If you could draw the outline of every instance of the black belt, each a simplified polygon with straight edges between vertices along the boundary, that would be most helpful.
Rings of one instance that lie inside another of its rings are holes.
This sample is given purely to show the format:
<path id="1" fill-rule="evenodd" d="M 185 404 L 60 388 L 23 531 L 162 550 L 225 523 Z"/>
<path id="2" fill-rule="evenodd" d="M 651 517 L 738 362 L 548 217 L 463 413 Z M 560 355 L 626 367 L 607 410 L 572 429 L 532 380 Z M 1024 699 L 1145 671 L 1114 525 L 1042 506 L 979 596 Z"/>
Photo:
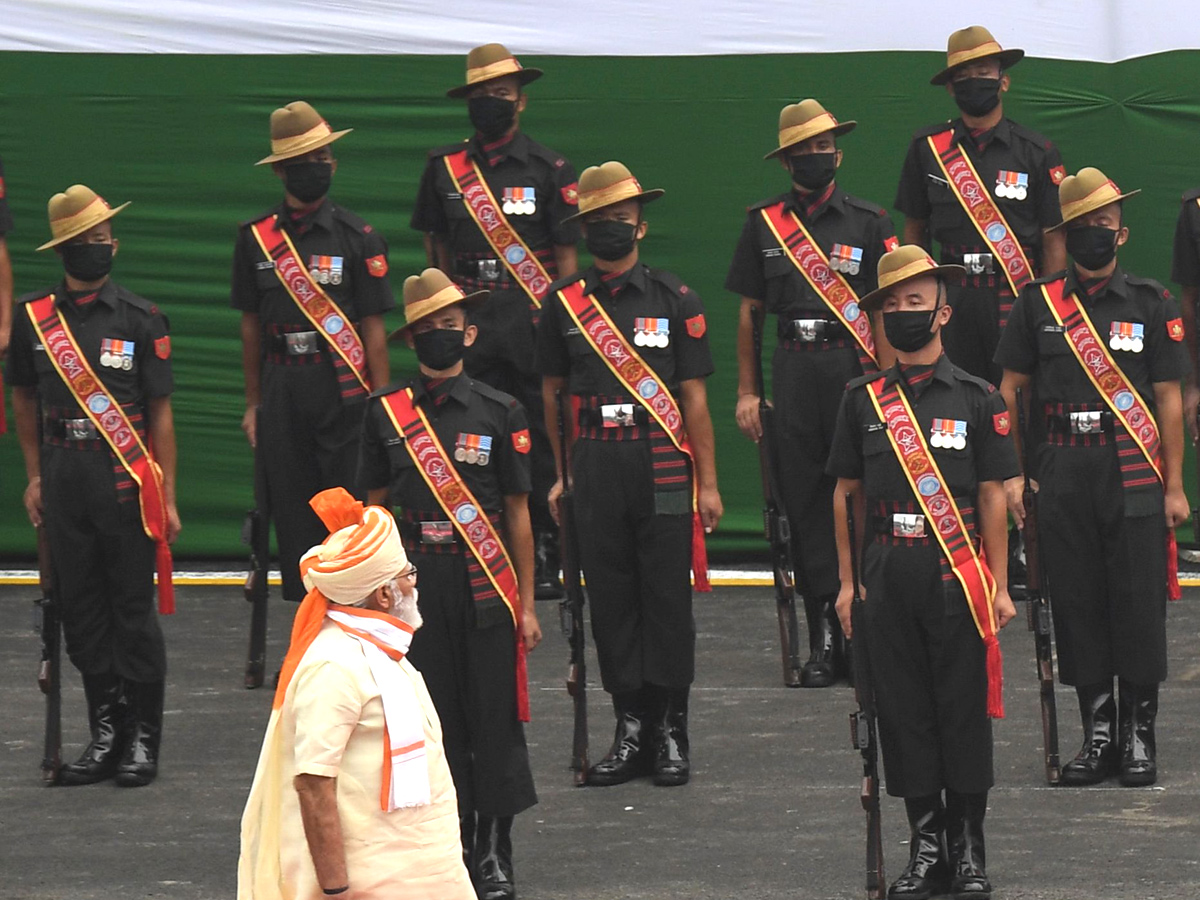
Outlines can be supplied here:
<path id="1" fill-rule="evenodd" d="M 99 439 L 100 435 L 94 423 L 89 418 L 46 418 L 43 424 L 43 436 L 53 438 L 74 441 L 89 441 Z"/>
<path id="2" fill-rule="evenodd" d="M 802 343 L 820 343 L 838 340 L 848 337 L 849 334 L 841 322 L 818 317 L 797 316 L 791 319 L 779 319 L 777 334 L 780 339 Z"/>
<path id="3" fill-rule="evenodd" d="M 1115 418 L 1112 412 L 1107 410 L 1083 411 L 1068 412 L 1063 414 L 1047 413 L 1046 424 L 1049 432 L 1060 435 L 1082 435 L 1103 433 L 1112 435 L 1115 431 Z"/>
<path id="4" fill-rule="evenodd" d="M 509 280 L 507 270 L 503 261 L 495 258 L 464 258 L 460 257 L 455 259 L 455 270 L 457 274 L 483 282 L 500 282 Z"/>
<path id="5" fill-rule="evenodd" d="M 578 423 L 581 428 L 595 428 L 649 425 L 651 421 L 650 413 L 638 403 L 612 403 L 602 404 L 594 408 L 580 408 L 578 412 Z"/>

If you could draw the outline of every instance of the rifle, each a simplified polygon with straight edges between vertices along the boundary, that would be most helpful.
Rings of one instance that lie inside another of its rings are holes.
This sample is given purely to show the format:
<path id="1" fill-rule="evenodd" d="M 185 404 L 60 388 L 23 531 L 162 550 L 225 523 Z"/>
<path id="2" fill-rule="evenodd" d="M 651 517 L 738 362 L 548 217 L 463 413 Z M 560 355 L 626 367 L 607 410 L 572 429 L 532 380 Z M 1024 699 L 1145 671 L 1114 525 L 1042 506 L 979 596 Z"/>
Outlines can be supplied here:
<path id="1" fill-rule="evenodd" d="M 867 817 L 866 862 L 866 896 L 872 900 L 883 900 L 887 893 L 882 842 L 878 768 L 878 752 L 875 695 L 865 637 L 864 602 L 860 592 L 857 536 L 852 494 L 846 493 L 845 499 L 853 588 L 853 596 L 851 610 L 853 643 L 857 645 L 852 655 L 854 671 L 854 690 L 859 709 L 850 715 L 852 745 L 862 755 L 863 773 L 860 800 Z"/>
<path id="2" fill-rule="evenodd" d="M 1179 557 L 1183 562 L 1194 563 L 1200 562 L 1200 504 L 1192 508 L 1193 540 L 1189 545 L 1185 546 L 1181 543 L 1179 547 Z M 1200 450 L 1195 455 L 1197 468 L 1198 486 L 1200 486 Z M 1200 410 L 1198 408 L 1196 418 L 1198 427 L 1200 427 Z"/>
<path id="3" fill-rule="evenodd" d="M 764 534 L 770 548 L 780 637 L 784 685 L 797 688 L 801 683 L 801 668 L 792 556 L 790 526 L 776 478 L 776 461 L 778 457 L 778 439 L 773 407 L 767 402 L 762 362 L 764 310 L 752 306 L 752 315 L 756 388 L 759 398 L 759 413 L 762 432 L 758 447 L 764 505 L 763 512 Z"/>
<path id="4" fill-rule="evenodd" d="M 256 508 L 248 512 L 244 521 L 241 539 L 250 549 L 248 571 L 243 587 L 244 598 L 251 604 L 251 619 L 248 652 L 244 676 L 245 689 L 256 689 L 264 683 L 267 619 L 270 507 L 268 491 L 260 444 L 256 444 L 254 452 L 254 492 Z"/>
<path id="5" fill-rule="evenodd" d="M 582 584 L 578 539 L 574 514 L 574 500 L 570 480 L 567 407 L 562 391 L 556 393 L 557 420 L 563 488 L 559 501 L 560 542 L 565 596 L 559 605 L 562 631 L 568 639 L 570 650 L 569 669 L 566 685 L 568 693 L 572 698 L 574 715 L 571 766 L 576 787 L 585 785 L 588 769 L 588 729 L 586 683 L 586 637 L 583 615 L 586 598 Z"/>
<path id="6" fill-rule="evenodd" d="M 37 679 L 39 688 L 46 697 L 44 744 L 41 772 L 43 782 L 47 787 L 57 784 L 62 765 L 61 754 L 61 625 L 50 555 L 49 544 L 44 524 L 36 529 L 41 597 L 35 601 L 35 629 L 41 637 L 41 656 Z"/>
<path id="7" fill-rule="evenodd" d="M 1036 504 L 1037 495 L 1032 487 L 1030 471 L 1031 454 L 1022 391 L 1018 390 L 1016 400 L 1019 438 L 1022 448 L 1024 476 L 1023 501 L 1025 516 L 1023 531 L 1026 550 L 1026 568 L 1027 622 L 1028 630 L 1034 633 L 1036 661 L 1039 685 L 1043 738 L 1045 775 L 1048 785 L 1058 785 L 1060 778 L 1060 770 L 1052 643 L 1050 599 L 1043 581 Z"/>

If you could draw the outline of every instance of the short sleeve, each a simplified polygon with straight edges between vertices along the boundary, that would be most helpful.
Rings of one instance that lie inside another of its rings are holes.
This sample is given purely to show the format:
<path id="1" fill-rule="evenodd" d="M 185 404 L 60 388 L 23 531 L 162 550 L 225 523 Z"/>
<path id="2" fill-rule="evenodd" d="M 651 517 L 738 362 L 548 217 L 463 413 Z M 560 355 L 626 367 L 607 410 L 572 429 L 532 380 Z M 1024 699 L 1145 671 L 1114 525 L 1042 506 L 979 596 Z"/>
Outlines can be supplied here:
<path id="1" fill-rule="evenodd" d="M 1001 481 L 1021 474 L 1011 433 L 1012 425 L 1002 394 L 994 390 L 988 393 L 983 403 L 979 404 L 981 421 L 976 422 L 973 443 L 977 482 Z"/>
<path id="2" fill-rule="evenodd" d="M 363 270 L 355 280 L 354 307 L 360 318 L 364 316 L 381 314 L 393 308 L 395 304 L 391 286 L 388 276 L 388 248 L 385 240 L 379 232 L 367 226 L 367 230 L 362 233 L 362 262 Z"/>
<path id="3" fill-rule="evenodd" d="M 338 775 L 344 750 L 362 715 L 363 701 L 352 673 L 336 663 L 325 661 L 300 669 L 296 674 L 292 698 L 295 727 L 294 760 L 297 773 L 331 777 Z"/>
<path id="4" fill-rule="evenodd" d="M 928 220 L 931 213 L 931 205 L 929 201 L 925 172 L 922 159 L 923 143 L 920 139 L 913 139 L 903 164 L 893 207 L 909 218 L 919 220 Z"/>
<path id="5" fill-rule="evenodd" d="M 559 323 L 561 312 L 561 301 L 554 293 L 547 295 L 537 327 L 536 356 L 536 371 L 543 376 L 564 377 L 568 375 L 570 370 L 569 351 Z"/>
<path id="6" fill-rule="evenodd" d="M 243 228 L 239 233 L 235 246 L 232 265 L 231 280 L 231 306 L 243 312 L 257 314 L 260 307 L 260 295 L 257 287 L 254 264 L 262 254 L 258 247 L 251 248 L 250 243 L 252 239 L 248 228 Z"/>
<path id="7" fill-rule="evenodd" d="M 410 223 L 411 228 L 418 231 L 444 235 L 449 231 L 444 209 L 437 190 L 437 172 L 434 166 L 443 165 L 441 157 L 431 157 L 428 161 L 420 182 L 412 216 Z"/>
<path id="8" fill-rule="evenodd" d="M 33 330 L 23 303 L 14 305 L 12 331 L 9 349 L 5 362 L 4 379 L 13 386 L 26 387 L 37 387 L 38 378 L 33 357 Z"/>
<path id="9" fill-rule="evenodd" d="M 561 158 L 554 163 L 553 180 L 554 190 L 547 207 L 549 219 L 548 225 L 554 244 L 560 246 L 575 246 L 580 238 L 580 226 L 578 220 L 563 222 L 566 218 L 578 212 L 578 187 L 576 170 L 566 158 Z"/>
<path id="10" fill-rule="evenodd" d="M 169 329 L 169 320 L 156 306 L 147 323 L 145 332 L 146 336 L 137 350 L 139 378 L 145 396 L 151 398 L 167 396 L 174 391 L 172 364 L 171 360 L 173 351 Z"/>
<path id="11" fill-rule="evenodd" d="M 1180 380 L 1190 372 L 1191 367 L 1179 304 L 1175 298 L 1164 291 L 1161 301 L 1161 318 L 1158 326 L 1150 329 L 1152 337 L 1147 343 L 1150 354 L 1150 377 L 1152 382 L 1159 383 Z"/>
<path id="12" fill-rule="evenodd" d="M 363 420 L 357 476 L 357 483 L 367 491 L 390 487 L 391 477 L 391 467 L 386 444 L 380 432 L 380 404 L 387 402 L 381 398 L 375 398 L 370 403 Z"/>
<path id="13" fill-rule="evenodd" d="M 757 225 L 755 221 L 756 211 L 748 215 L 744 223 L 724 284 L 726 289 L 738 295 L 761 301 L 766 300 L 766 283 L 763 271 L 761 252 L 757 238 Z"/>
<path id="14" fill-rule="evenodd" d="M 1037 353 L 1036 336 L 1032 333 L 1030 321 L 1030 306 L 1036 296 L 1035 291 L 1039 291 L 1037 284 L 1025 287 L 1021 294 L 1016 300 L 1010 313 L 1007 324 L 1000 338 L 993 362 L 1004 369 L 1027 375 L 1033 374 L 1037 363 Z"/>
<path id="15" fill-rule="evenodd" d="M 1183 202 L 1176 224 L 1173 249 L 1171 278 L 1174 282 L 1185 287 L 1193 287 L 1200 286 L 1200 235 L 1197 235 L 1194 225 L 1197 213 L 1200 209 L 1197 198 L 1191 198 Z"/>
<path id="16" fill-rule="evenodd" d="M 1038 213 L 1038 222 L 1044 230 L 1062 222 L 1058 185 L 1066 175 L 1059 149 L 1051 142 L 1047 142 L 1045 149 L 1042 168 L 1037 174 L 1040 182 Z"/>
<path id="17" fill-rule="evenodd" d="M 2 160 L 0 160 L 0 239 L 2 239 L 12 230 L 13 222 L 7 196 L 7 185 L 5 179 L 4 169 Z"/>
<path id="18" fill-rule="evenodd" d="M 506 419 L 506 431 L 501 440 L 502 445 L 499 449 L 497 464 L 497 473 L 501 495 L 506 496 L 529 494 L 532 489 L 530 459 L 531 440 L 527 415 L 523 406 L 514 399 L 508 407 Z"/>
<path id="19" fill-rule="evenodd" d="M 850 480 L 860 480 L 864 473 L 861 426 L 854 413 L 856 407 L 854 390 L 848 389 L 843 395 L 839 408 L 831 448 L 826 467 L 826 474 L 832 477 Z"/>
<path id="20" fill-rule="evenodd" d="M 708 336 L 707 325 L 703 303 L 694 290 L 685 285 L 680 287 L 679 322 L 672 322 L 672 330 L 681 336 L 675 341 L 675 374 L 679 381 L 707 377 L 713 373 L 714 367 Z"/>

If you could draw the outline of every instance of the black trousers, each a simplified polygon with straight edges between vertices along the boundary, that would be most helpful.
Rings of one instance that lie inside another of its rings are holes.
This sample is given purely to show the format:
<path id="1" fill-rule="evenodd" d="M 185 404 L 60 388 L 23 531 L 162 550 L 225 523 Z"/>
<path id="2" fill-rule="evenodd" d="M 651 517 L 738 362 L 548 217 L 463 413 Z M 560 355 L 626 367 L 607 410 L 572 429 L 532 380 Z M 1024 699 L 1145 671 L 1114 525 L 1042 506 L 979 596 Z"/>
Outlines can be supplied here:
<path id="1" fill-rule="evenodd" d="M 1161 490 L 1155 486 L 1132 495 L 1123 491 L 1115 444 L 1085 447 L 1046 446 L 1041 453 L 1038 504 L 1041 546 L 1054 623 L 1060 682 L 1069 685 L 1090 685 L 1120 677 L 1138 685 L 1156 684 L 1166 679 L 1166 523 Z"/>
<path id="2" fill-rule="evenodd" d="M 986 709 L 987 683 L 985 651 L 960 586 L 943 582 L 937 545 L 912 547 L 886 546 L 873 542 L 865 547 L 862 573 L 865 595 L 866 644 L 877 700 L 878 718 L 887 794 L 910 798 L 934 794 L 948 788 L 964 794 L 987 791 L 994 784 L 992 730 Z M 860 646 L 860 636 L 855 632 L 855 644 Z"/>
<path id="3" fill-rule="evenodd" d="M 574 446 L 573 473 L 582 570 L 585 577 L 602 684 L 609 693 L 636 691 L 647 682 L 666 687 L 687 687 L 695 678 L 695 628 L 690 577 L 692 524 L 690 488 L 655 495 L 649 440 L 605 441 L 580 439 Z"/>
<path id="4" fill-rule="evenodd" d="M 66 651 L 71 661 L 83 675 L 114 673 L 131 681 L 147 683 L 163 681 L 166 671 L 165 645 L 156 610 L 154 581 L 155 546 L 143 530 L 136 493 L 119 502 L 117 497 L 114 456 L 106 449 L 83 450 L 44 445 L 41 451 L 42 493 L 45 521 L 61 609 Z"/>
<path id="5" fill-rule="evenodd" d="M 825 473 L 840 404 L 847 382 L 863 373 L 854 348 L 829 349 L 820 351 L 797 351 L 776 347 L 772 365 L 772 393 L 779 429 L 776 471 L 792 535 L 792 548 L 798 590 L 807 597 L 815 598 L 836 595 L 839 589 L 838 562 L 832 511 L 836 480 Z"/>
<path id="6" fill-rule="evenodd" d="M 537 803 L 523 727 L 518 719 L 515 682 L 516 649 L 512 622 L 476 629 L 474 605 L 463 555 L 418 553 L 409 548 L 409 560 L 419 568 L 418 604 L 424 623 L 415 635 L 407 658 L 423 675 L 441 722 L 445 752 L 456 789 L 460 814 L 473 811 L 490 816 L 513 816 Z"/>
<path id="7" fill-rule="evenodd" d="M 331 363 L 289 366 L 267 363 L 263 366 L 261 406 L 257 425 L 278 548 L 284 599 L 299 603 L 306 594 L 297 569 L 300 555 L 326 538 L 328 531 L 309 505 L 309 500 L 321 490 L 340 486 L 361 497 L 356 478 L 365 402 L 342 403 Z"/>
<path id="8" fill-rule="evenodd" d="M 946 354 L 955 365 L 998 386 L 1002 375 L 1002 369 L 993 361 L 1000 336 L 1000 288 L 980 287 L 951 284 L 948 289 L 948 298 L 954 310 L 951 318 L 943 330 L 943 342 Z M 1002 301 L 1010 306 L 1014 299 L 1007 295 Z"/>

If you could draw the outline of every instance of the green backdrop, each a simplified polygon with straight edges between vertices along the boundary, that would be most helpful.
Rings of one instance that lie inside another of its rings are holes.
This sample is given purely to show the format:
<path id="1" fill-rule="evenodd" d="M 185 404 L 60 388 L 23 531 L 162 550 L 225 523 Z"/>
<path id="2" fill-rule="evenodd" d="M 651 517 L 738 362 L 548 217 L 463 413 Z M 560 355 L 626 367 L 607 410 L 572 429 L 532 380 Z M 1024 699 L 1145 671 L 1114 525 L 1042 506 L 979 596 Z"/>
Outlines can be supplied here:
<path id="1" fill-rule="evenodd" d="M 443 96 L 463 76 L 460 57 L 115 55 L 0 53 L 0 150 L 16 226 L 9 238 L 18 294 L 52 284 L 60 275 L 55 255 L 32 252 L 46 235 L 45 200 L 74 181 L 87 183 L 113 202 L 135 201 L 115 222 L 121 245 L 115 278 L 169 311 L 174 336 L 180 508 L 185 527 L 176 550 L 180 558 L 239 555 L 239 520 L 251 501 L 251 455 L 238 427 L 243 407 L 236 313 L 227 308 L 229 263 L 237 224 L 277 202 L 281 189 L 269 170 L 252 166 L 268 149 L 267 122 L 271 109 L 295 98 L 309 99 L 335 127 L 357 129 L 336 147 L 340 165 L 332 195 L 374 224 L 389 239 L 393 285 L 424 265 L 420 236 L 406 225 L 427 149 L 467 135 L 464 105 Z M 818 96 L 839 119 L 858 119 L 860 128 L 841 142 L 846 158 L 838 180 L 847 190 L 889 206 L 911 131 L 954 114 L 951 98 L 927 80 L 945 62 L 942 54 L 893 52 L 790 56 L 537 58 L 548 75 L 532 87 L 523 125 L 534 137 L 566 154 L 580 168 L 615 157 L 629 164 L 644 185 L 665 188 L 668 196 L 650 209 L 645 261 L 680 273 L 706 300 L 717 371 L 709 383 L 726 517 L 710 545 L 718 555 L 761 548 L 757 456 L 734 426 L 736 300 L 720 287 L 747 205 L 787 188 L 779 166 L 760 159 L 775 143 L 778 110 L 802 96 Z M 1015 69 L 1006 112 L 1058 142 L 1069 171 L 1096 164 L 1124 187 L 1144 189 L 1126 208 L 1133 239 L 1121 255 L 1127 269 L 1166 280 L 1180 192 L 1200 181 L 1193 159 L 1200 98 L 1199 51 L 1177 51 L 1113 64 L 1028 59 Z M 25 478 L 12 429 L 0 443 L 0 555 L 28 557 L 33 536 L 19 504 Z M 403 374 L 415 365 L 407 351 L 395 350 L 392 371 Z"/>

